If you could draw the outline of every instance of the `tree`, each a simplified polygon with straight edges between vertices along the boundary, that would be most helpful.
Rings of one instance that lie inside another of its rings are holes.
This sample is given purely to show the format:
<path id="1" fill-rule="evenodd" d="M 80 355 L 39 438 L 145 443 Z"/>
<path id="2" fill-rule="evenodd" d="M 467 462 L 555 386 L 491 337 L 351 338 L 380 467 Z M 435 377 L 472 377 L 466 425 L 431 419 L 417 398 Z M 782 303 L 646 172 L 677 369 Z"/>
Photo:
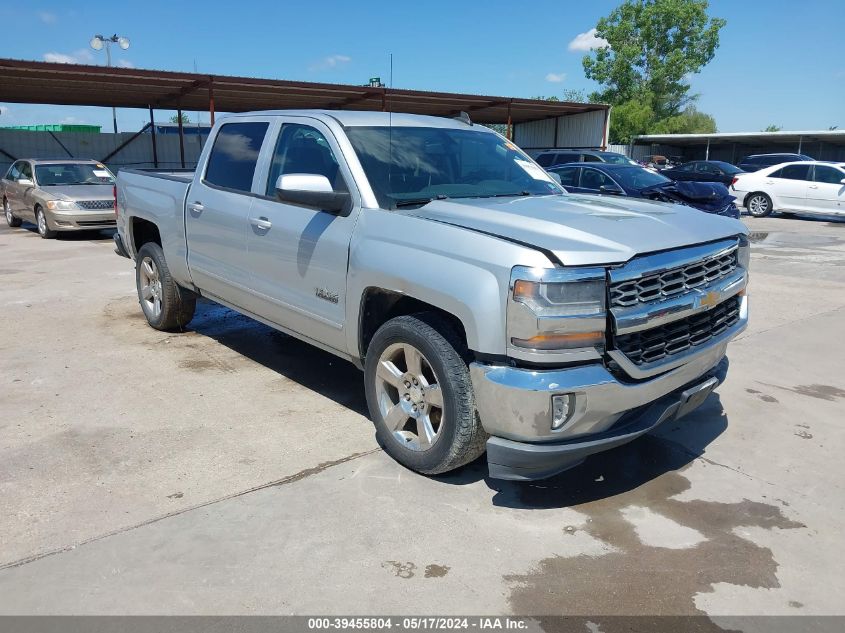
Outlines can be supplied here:
<path id="1" fill-rule="evenodd" d="M 181 116 L 183 126 L 188 125 L 190 121 L 187 113 L 183 112 L 182 111 Z M 179 122 L 179 118 L 178 114 L 171 116 L 170 121 L 171 123 L 178 124 Z"/>
<path id="2" fill-rule="evenodd" d="M 683 114 L 697 96 L 690 94 L 689 77 L 711 61 L 719 44 L 719 32 L 726 23 L 723 19 L 708 16 L 708 0 L 627 0 L 596 24 L 596 35 L 607 43 L 595 49 L 581 60 L 586 76 L 602 85 L 600 90 L 590 96 L 592 101 L 608 103 L 614 106 L 610 134 L 615 141 L 626 142 L 633 136 L 651 131 L 658 127 L 668 128 L 702 125 L 704 114 L 697 111 Z"/>
<path id="3" fill-rule="evenodd" d="M 774 124 L 770 124 L 760 131 L 765 132 L 778 132 L 782 130 L 782 127 Z"/>
<path id="4" fill-rule="evenodd" d="M 715 119 L 711 115 L 698 111 L 694 106 L 690 105 L 682 112 L 675 116 L 668 117 L 657 122 L 653 125 L 652 132 L 660 134 L 698 134 L 713 133 L 717 131 Z"/>

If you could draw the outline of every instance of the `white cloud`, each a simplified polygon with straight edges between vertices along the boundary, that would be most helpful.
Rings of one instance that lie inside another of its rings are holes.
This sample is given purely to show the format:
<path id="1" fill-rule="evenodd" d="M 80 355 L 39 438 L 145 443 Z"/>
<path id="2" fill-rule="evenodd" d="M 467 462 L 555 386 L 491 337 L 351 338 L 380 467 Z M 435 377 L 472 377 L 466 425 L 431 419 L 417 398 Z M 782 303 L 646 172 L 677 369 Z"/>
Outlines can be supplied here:
<path id="1" fill-rule="evenodd" d="M 308 69 L 312 71 L 333 69 L 350 62 L 351 58 L 345 55 L 335 54 L 326 57 L 316 63 L 312 64 Z"/>
<path id="2" fill-rule="evenodd" d="M 117 62 L 116 66 L 122 68 L 135 68 L 135 67 L 134 63 L 128 60 L 122 59 L 121 59 Z"/>
<path id="3" fill-rule="evenodd" d="M 85 124 L 88 122 L 75 116 L 68 116 L 61 119 L 60 124 Z"/>
<path id="4" fill-rule="evenodd" d="M 48 62 L 71 64 L 83 64 L 93 62 L 93 56 L 91 52 L 86 49 L 79 49 L 71 54 L 67 54 L 55 52 L 48 52 L 43 55 L 43 59 Z"/>
<path id="5" fill-rule="evenodd" d="M 46 11 L 38 11 L 38 17 L 43 23 L 52 25 L 57 23 L 58 19 L 57 15 L 53 13 Z"/>
<path id="6" fill-rule="evenodd" d="M 568 51 L 583 51 L 587 52 L 594 49 L 610 46 L 606 39 L 601 38 L 596 35 L 596 28 L 593 28 L 588 31 L 577 35 L 573 40 L 568 43 Z"/>
<path id="7" fill-rule="evenodd" d="M 566 77 L 566 73 L 553 73 L 549 72 L 545 77 L 546 81 L 554 83 L 559 83 L 564 81 Z"/>

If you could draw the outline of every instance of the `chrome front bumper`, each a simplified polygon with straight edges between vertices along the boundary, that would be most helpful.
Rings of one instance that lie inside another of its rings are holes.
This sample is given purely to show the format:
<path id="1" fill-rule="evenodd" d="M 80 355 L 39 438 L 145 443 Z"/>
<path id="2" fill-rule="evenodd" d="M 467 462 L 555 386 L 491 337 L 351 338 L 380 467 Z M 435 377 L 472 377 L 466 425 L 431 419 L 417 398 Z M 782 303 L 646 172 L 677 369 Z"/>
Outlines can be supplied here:
<path id="1" fill-rule="evenodd" d="M 549 476 L 580 463 L 586 455 L 613 447 L 636 438 L 661 422 L 675 417 L 682 402 L 681 394 L 692 386 L 700 385 L 715 375 L 720 383 L 727 371 L 726 349 L 729 341 L 747 327 L 747 309 L 742 309 L 743 318 L 727 332 L 697 349 L 684 354 L 682 364 L 670 366 L 664 373 L 636 382 L 622 382 L 603 365 L 595 364 L 565 369 L 542 370 L 472 362 L 470 369 L 480 419 L 485 431 L 492 436 L 488 443 L 488 461 L 491 477 L 510 479 L 535 479 Z M 571 415 L 559 429 L 552 430 L 552 396 L 571 394 Z"/>

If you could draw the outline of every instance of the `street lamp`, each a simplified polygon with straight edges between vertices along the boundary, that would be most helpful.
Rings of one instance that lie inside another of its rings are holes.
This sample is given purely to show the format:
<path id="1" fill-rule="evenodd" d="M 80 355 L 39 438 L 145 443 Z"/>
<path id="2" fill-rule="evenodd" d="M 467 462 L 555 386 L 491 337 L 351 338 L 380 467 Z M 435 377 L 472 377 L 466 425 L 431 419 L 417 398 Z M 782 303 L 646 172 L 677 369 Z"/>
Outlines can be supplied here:
<path id="1" fill-rule="evenodd" d="M 110 47 L 112 43 L 117 43 L 122 50 L 127 50 L 130 46 L 130 41 L 127 37 L 119 36 L 114 34 L 110 37 L 105 37 L 99 34 L 93 37 L 90 41 L 91 48 L 98 51 L 105 47 L 107 58 L 107 66 L 112 67 L 111 58 Z M 114 133 L 117 134 L 116 109 L 113 105 L 113 125 Z"/>

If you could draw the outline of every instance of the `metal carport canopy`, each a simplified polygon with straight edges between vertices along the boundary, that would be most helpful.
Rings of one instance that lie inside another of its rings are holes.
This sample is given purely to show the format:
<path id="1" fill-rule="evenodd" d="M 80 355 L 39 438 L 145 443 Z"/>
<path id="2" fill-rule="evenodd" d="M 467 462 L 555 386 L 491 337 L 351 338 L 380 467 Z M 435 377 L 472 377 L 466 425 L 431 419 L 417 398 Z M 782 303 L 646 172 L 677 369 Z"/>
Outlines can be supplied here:
<path id="1" fill-rule="evenodd" d="M 476 121 L 484 123 L 518 123 L 610 108 L 606 105 L 397 89 L 165 71 L 5 59 L 0 59 L 0 102 L 135 108 L 152 108 L 237 112 L 268 109 L 314 108 L 325 109 L 383 110 L 440 116 L 454 116 L 465 110 Z"/>
<path id="2" fill-rule="evenodd" d="M 641 135 L 634 139 L 634 144 L 657 144 L 673 146 L 679 146 L 700 145 L 708 143 L 743 143 L 770 144 L 783 143 L 816 142 L 821 141 L 828 143 L 845 145 L 845 130 L 811 130 L 809 131 L 748 132 L 730 133 L 675 134 Z"/>

